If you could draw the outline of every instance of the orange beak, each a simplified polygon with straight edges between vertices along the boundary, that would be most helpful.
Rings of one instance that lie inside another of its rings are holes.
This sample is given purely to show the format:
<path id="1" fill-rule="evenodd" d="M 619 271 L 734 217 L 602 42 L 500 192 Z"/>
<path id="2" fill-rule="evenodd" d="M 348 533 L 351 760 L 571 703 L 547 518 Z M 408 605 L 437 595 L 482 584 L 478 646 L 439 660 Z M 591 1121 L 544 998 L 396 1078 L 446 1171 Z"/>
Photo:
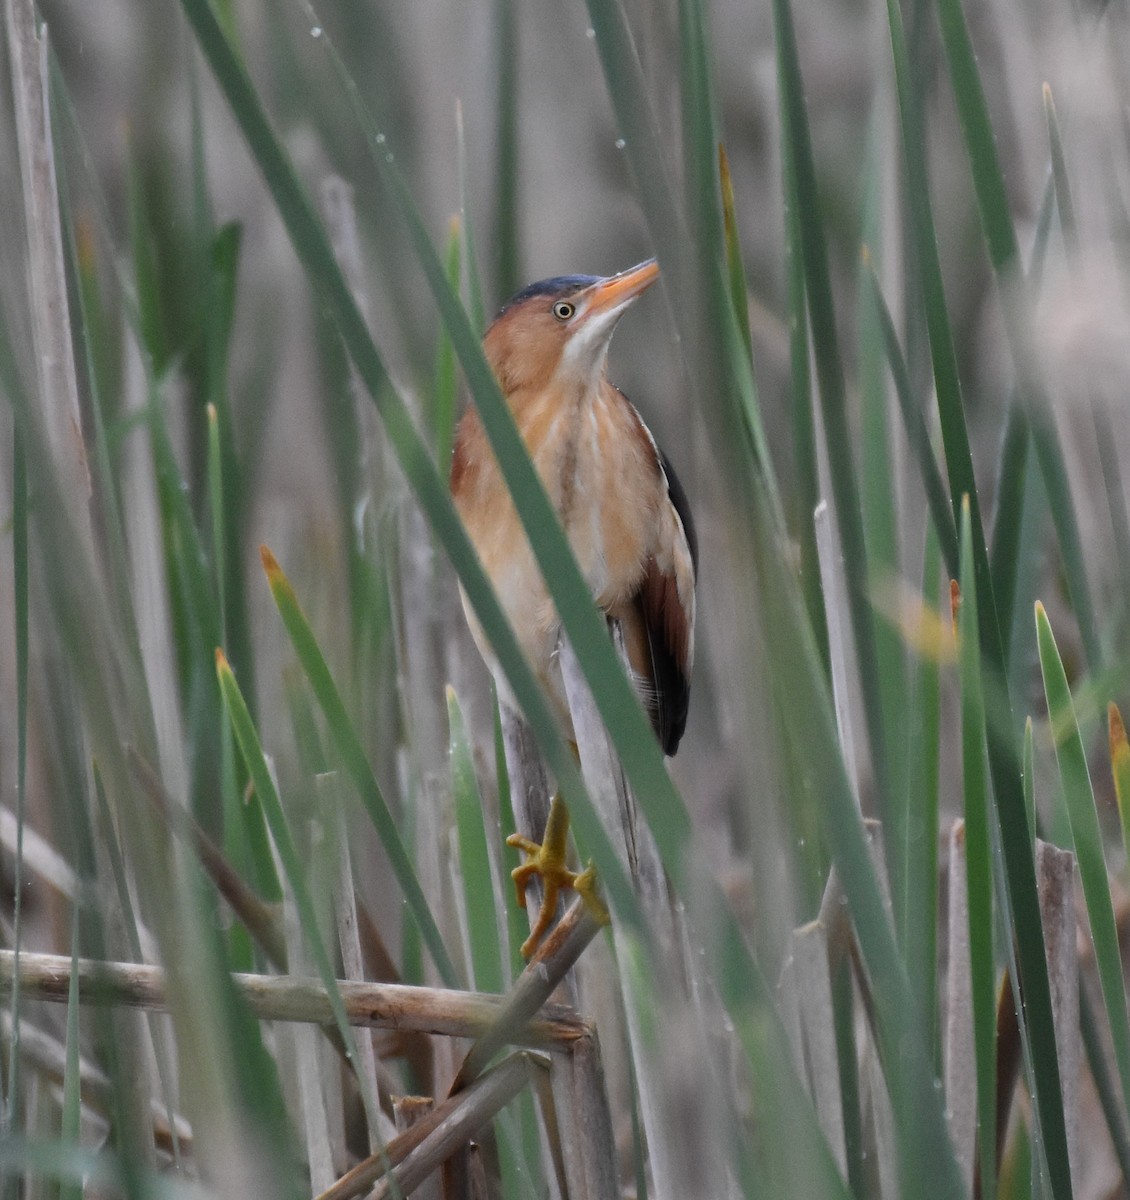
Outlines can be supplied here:
<path id="1" fill-rule="evenodd" d="M 620 308 L 638 296 L 659 278 L 658 262 L 653 258 L 618 274 L 604 279 L 593 285 L 590 290 L 591 297 L 586 315 L 588 318 Z"/>

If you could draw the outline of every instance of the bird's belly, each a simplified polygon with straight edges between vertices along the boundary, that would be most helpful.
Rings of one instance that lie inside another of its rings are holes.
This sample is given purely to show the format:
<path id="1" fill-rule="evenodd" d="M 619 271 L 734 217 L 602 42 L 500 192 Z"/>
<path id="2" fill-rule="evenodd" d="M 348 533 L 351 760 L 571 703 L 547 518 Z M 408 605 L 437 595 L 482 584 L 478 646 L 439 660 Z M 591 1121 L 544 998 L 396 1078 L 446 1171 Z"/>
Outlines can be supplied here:
<path id="1" fill-rule="evenodd" d="M 660 478 L 654 464 L 641 453 L 609 459 L 607 447 L 625 443 L 609 425 L 619 414 L 593 410 L 564 416 L 559 412 L 540 430 L 523 429 L 534 463 L 566 533 L 581 572 L 596 603 L 607 612 L 628 599 L 638 588 L 651 548 L 659 499 Z M 464 516 L 469 532 L 525 656 L 550 695 L 567 729 L 571 726 L 556 652 L 561 623 L 522 525 L 496 466 L 492 463 L 492 503 L 477 505 Z M 467 615 L 477 643 L 505 698 L 514 701 L 478 622 L 468 608 Z"/>
<path id="2" fill-rule="evenodd" d="M 567 729 L 571 726 L 566 698 L 556 652 L 560 631 L 560 620 L 528 542 L 521 530 L 516 530 L 502 565 L 480 552 L 502 608 L 529 665 L 551 698 L 558 717 Z M 464 610 L 476 644 L 496 683 L 501 697 L 513 707 L 519 707 L 495 653 L 461 589 Z"/>
<path id="3" fill-rule="evenodd" d="M 558 418 L 559 436 L 547 436 L 535 457 L 535 463 L 563 526 L 582 573 L 596 602 L 607 610 L 637 588 L 648 554 L 658 500 L 658 478 L 653 466 L 635 451 L 635 444 L 622 427 L 626 413 L 602 404 L 582 407 L 571 418 Z M 612 449 L 626 446 L 627 452 Z"/>

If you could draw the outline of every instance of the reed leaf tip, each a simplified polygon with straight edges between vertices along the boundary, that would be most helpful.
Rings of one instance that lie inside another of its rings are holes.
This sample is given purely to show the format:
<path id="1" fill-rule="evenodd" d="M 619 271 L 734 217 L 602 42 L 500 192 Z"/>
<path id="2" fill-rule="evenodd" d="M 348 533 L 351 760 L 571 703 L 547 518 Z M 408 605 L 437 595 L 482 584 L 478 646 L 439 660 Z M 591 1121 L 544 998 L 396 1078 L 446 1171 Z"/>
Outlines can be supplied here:
<path id="1" fill-rule="evenodd" d="M 1117 764 L 1126 760 L 1130 753 L 1130 748 L 1123 719 L 1118 705 L 1113 701 L 1108 704 L 1108 722 L 1110 753 L 1113 764 Z"/>
<path id="2" fill-rule="evenodd" d="M 268 546 L 264 543 L 260 545 L 259 550 L 261 562 L 269 582 L 273 587 L 277 581 L 285 580 L 285 576 L 277 560 Z"/>

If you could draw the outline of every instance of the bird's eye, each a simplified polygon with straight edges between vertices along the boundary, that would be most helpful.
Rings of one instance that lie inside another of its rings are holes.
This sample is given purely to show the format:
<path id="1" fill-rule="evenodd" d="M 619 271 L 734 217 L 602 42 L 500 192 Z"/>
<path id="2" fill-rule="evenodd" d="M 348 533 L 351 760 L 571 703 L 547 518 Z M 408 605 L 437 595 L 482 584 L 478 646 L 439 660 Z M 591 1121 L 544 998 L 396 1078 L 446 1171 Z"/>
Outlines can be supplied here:
<path id="1" fill-rule="evenodd" d="M 574 314 L 576 310 L 574 305 L 566 301 L 558 301 L 553 306 L 552 311 L 554 316 L 561 321 L 569 320 Z"/>

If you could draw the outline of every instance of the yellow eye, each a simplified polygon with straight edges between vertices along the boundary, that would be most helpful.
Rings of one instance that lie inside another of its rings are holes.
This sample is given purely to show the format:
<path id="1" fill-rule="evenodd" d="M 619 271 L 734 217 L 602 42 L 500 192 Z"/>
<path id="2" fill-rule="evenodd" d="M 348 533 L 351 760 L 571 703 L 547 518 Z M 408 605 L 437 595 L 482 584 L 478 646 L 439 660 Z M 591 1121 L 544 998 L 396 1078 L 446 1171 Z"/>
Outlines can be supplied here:
<path id="1" fill-rule="evenodd" d="M 566 301 L 558 301 L 553 306 L 552 311 L 554 316 L 558 319 L 564 321 L 570 319 L 574 314 L 576 310 L 574 305 Z"/>

